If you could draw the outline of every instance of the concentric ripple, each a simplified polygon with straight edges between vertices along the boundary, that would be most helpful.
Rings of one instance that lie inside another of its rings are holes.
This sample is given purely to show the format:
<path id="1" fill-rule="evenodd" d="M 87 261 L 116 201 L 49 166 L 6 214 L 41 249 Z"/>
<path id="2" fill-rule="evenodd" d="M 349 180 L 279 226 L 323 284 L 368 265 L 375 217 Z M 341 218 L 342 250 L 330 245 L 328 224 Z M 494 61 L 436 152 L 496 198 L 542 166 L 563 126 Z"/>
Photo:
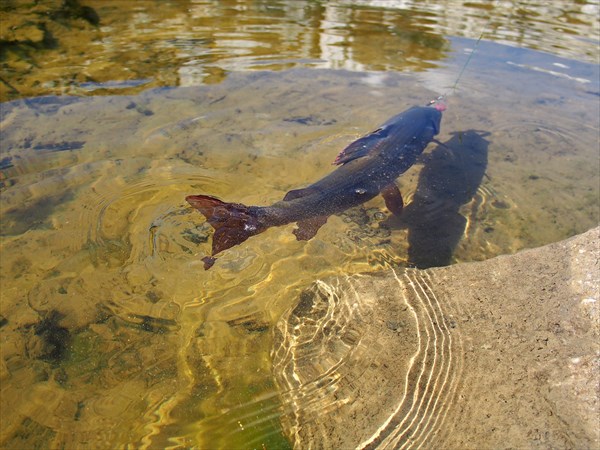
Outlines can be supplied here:
<path id="1" fill-rule="evenodd" d="M 428 271 L 407 270 L 395 273 L 395 279 L 359 276 L 329 282 L 318 281 L 302 293 L 298 305 L 278 323 L 274 356 L 275 373 L 283 393 L 284 412 L 282 422 L 296 448 L 419 448 L 440 441 L 439 429 L 443 423 L 456 395 L 462 370 L 462 342 L 454 315 L 440 304 L 431 287 L 432 281 Z M 353 428 L 339 427 L 339 423 L 354 423 Z"/>

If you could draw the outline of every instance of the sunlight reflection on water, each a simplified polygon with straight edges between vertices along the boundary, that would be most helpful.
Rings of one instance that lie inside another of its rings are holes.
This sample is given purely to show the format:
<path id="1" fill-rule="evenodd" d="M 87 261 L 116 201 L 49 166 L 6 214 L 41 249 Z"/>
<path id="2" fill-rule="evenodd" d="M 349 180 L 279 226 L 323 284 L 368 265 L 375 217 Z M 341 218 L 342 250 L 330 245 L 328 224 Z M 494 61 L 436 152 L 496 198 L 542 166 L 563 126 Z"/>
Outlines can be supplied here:
<path id="1" fill-rule="evenodd" d="M 229 72 L 248 70 L 283 70 L 296 67 L 366 71 L 412 71 L 435 67 L 449 49 L 444 39 L 445 35 L 478 39 L 482 34 L 485 39 L 515 47 L 525 47 L 577 60 L 597 62 L 597 44 L 600 32 L 597 2 L 574 2 L 562 0 L 549 3 L 500 1 L 491 2 L 435 1 L 380 1 L 375 0 L 312 2 L 304 0 L 293 1 L 223 2 L 214 0 L 180 1 L 163 1 L 158 9 L 149 1 L 130 2 L 124 1 L 86 1 L 95 11 L 99 24 L 76 7 L 57 9 L 52 2 L 41 2 L 34 8 L 25 0 L 11 2 L 18 14 L 12 15 L 0 38 L 7 43 L 3 63 L 3 80 L 0 84 L 0 100 L 55 93 L 85 95 L 138 92 L 142 89 L 159 86 L 187 86 L 222 82 Z"/>

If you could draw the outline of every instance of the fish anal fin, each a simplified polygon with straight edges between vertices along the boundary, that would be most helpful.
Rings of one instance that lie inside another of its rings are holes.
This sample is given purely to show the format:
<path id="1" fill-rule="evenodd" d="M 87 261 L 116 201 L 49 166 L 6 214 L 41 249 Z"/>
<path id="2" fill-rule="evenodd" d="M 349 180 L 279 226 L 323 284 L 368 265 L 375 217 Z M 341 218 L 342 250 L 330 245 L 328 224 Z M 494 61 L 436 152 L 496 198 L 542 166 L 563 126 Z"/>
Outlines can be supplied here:
<path id="1" fill-rule="evenodd" d="M 404 204 L 402 196 L 396 184 L 392 182 L 383 188 L 380 193 L 381 193 L 384 199 L 387 209 L 395 215 L 400 215 L 403 209 Z"/>
<path id="2" fill-rule="evenodd" d="M 288 191 L 286 194 L 283 199 L 283 201 L 289 201 L 311 195 L 317 192 L 317 190 L 309 187 L 309 188 L 296 189 Z"/>
<path id="3" fill-rule="evenodd" d="M 297 222 L 298 227 L 293 232 L 297 239 L 298 240 L 308 240 L 315 236 L 320 227 L 321 227 L 327 222 L 328 216 L 317 216 L 312 218 Z"/>

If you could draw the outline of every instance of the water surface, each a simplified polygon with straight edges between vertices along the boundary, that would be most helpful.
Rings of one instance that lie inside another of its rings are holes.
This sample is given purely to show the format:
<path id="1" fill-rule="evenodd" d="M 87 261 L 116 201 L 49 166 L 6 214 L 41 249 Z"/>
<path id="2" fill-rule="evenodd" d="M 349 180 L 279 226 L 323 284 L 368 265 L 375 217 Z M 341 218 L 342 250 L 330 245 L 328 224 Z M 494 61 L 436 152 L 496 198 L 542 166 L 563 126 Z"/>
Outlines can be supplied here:
<path id="1" fill-rule="evenodd" d="M 2 226 L 1 252 L 2 409 L 15 411 L 3 417 L 0 438 L 5 448 L 41 447 L 246 448 L 286 448 L 291 444 L 278 419 L 287 406 L 272 378 L 273 323 L 297 302 L 305 285 L 330 275 L 372 272 L 388 267 L 440 265 L 484 259 L 556 241 L 598 225 L 598 140 L 599 94 L 597 56 L 597 3 L 559 3 L 546 9 L 532 2 L 520 8 L 503 1 L 491 8 L 448 1 L 442 10 L 433 2 L 236 2 L 164 2 L 159 9 L 146 2 L 89 2 L 101 19 L 96 26 L 86 14 L 61 16 L 45 25 L 55 38 L 54 47 L 20 42 L 17 35 L 2 51 L 2 104 L 0 173 Z M 380 198 L 331 218 L 312 241 L 296 242 L 292 225 L 270 230 L 226 252 L 207 273 L 200 258 L 210 251 L 210 229 L 184 201 L 185 195 L 202 193 L 245 204 L 268 204 L 332 171 L 332 160 L 345 145 L 411 105 L 424 104 L 442 94 L 449 94 L 438 146 L 431 144 L 421 161 L 398 181 L 409 204 L 402 219 L 390 217 Z M 38 14 L 14 1 L 11 16 Z M 456 90 L 452 88 L 472 50 L 476 50 Z M 476 41 L 485 25 L 485 40 Z"/>

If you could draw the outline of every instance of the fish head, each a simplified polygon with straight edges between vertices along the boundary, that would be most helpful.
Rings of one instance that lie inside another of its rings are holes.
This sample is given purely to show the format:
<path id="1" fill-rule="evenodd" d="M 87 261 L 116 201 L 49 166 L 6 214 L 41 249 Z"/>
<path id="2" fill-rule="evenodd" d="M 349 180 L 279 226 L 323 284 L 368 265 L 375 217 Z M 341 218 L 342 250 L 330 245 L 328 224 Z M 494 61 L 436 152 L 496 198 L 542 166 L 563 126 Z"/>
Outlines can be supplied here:
<path id="1" fill-rule="evenodd" d="M 430 138 L 436 135 L 440 132 L 441 126 L 442 113 L 443 109 L 440 109 L 434 105 L 430 106 L 422 107 L 414 107 L 417 115 L 420 133 L 425 136 L 429 134 Z"/>
<path id="2" fill-rule="evenodd" d="M 440 131 L 441 127 L 442 110 L 440 110 L 436 108 L 433 108 L 430 115 L 431 124 L 433 128 L 433 136 L 437 135 Z"/>

